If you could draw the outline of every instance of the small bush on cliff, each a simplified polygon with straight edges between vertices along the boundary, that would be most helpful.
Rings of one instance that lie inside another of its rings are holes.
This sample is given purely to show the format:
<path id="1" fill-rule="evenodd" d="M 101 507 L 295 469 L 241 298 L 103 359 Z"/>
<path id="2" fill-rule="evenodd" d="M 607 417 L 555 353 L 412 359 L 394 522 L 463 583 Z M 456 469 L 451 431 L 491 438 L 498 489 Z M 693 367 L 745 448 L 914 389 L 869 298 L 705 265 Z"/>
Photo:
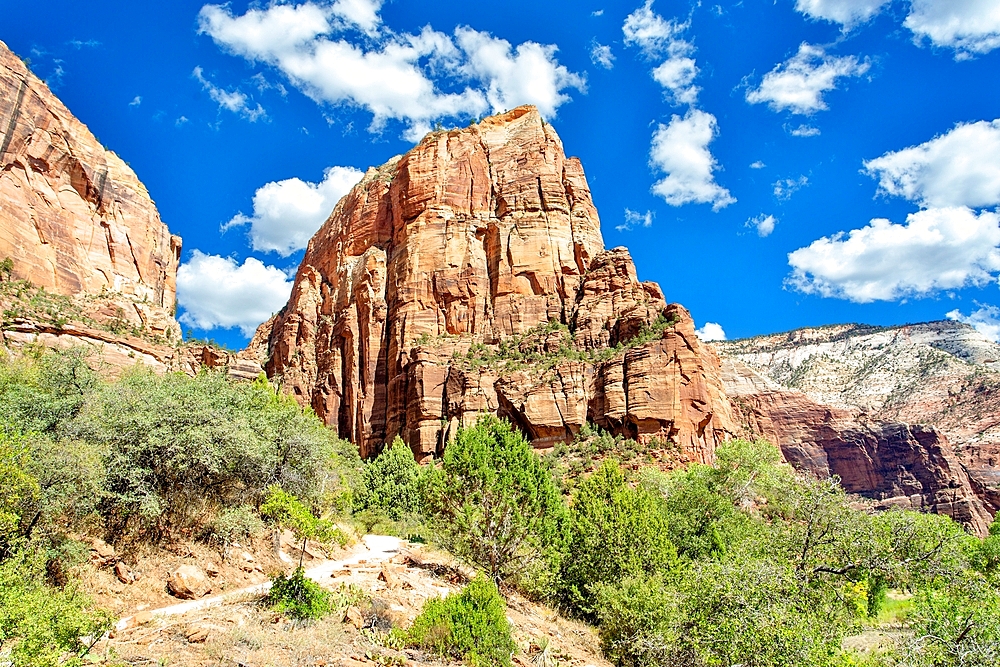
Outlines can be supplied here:
<path id="1" fill-rule="evenodd" d="M 476 577 L 462 591 L 445 597 L 429 600 L 406 634 L 409 643 L 447 658 L 463 660 L 474 667 L 510 667 L 512 655 L 516 648 L 506 616 L 506 606 L 495 585 L 484 577 Z"/>
<path id="2" fill-rule="evenodd" d="M 551 590 L 561 561 L 568 533 L 568 516 L 551 472 L 533 451 L 529 442 L 507 422 L 491 417 L 484 417 L 473 427 L 459 430 L 455 440 L 445 451 L 441 467 L 428 472 L 423 488 L 424 505 L 443 543 L 455 554 L 481 570 L 495 581 L 508 580 L 538 594 Z"/>

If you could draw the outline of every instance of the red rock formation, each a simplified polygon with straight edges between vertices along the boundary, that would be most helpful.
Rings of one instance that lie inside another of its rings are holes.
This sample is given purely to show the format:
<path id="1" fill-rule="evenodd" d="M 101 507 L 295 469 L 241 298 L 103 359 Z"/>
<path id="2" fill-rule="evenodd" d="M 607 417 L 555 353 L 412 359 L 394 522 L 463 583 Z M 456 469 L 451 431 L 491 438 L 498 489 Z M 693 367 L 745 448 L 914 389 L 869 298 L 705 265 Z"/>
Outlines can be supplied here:
<path id="1" fill-rule="evenodd" d="M 658 285 L 638 282 L 634 265 L 625 248 L 604 252 L 598 217 L 579 160 L 565 157 L 559 138 L 533 107 L 522 107 L 461 130 L 433 133 L 407 154 L 373 170 L 343 199 L 309 245 L 287 307 L 258 331 L 250 353 L 267 362 L 267 371 L 368 456 L 400 433 L 421 458 L 440 451 L 453 429 L 487 411 L 512 418 L 541 448 L 571 438 L 588 419 L 630 437 L 672 439 L 688 452 L 690 460 L 709 461 L 727 428 L 727 406 L 716 372 L 718 360 L 698 344 L 689 315 L 679 306 L 667 307 Z M 639 346 L 631 342 L 661 316 L 675 320 Z M 528 365 L 510 363 L 502 350 L 513 341 L 524 347 Z M 574 334 L 541 331 L 549 321 L 568 325 Z M 454 355 L 473 360 L 456 364 Z"/>
<path id="2" fill-rule="evenodd" d="M 13 279 L 24 279 L 53 293 L 68 296 L 90 295 L 87 314 L 100 322 L 118 317 L 153 334 L 178 338 L 181 330 L 172 316 L 181 240 L 169 233 L 142 183 L 118 156 L 102 147 L 97 139 L 1 41 L 0 44 L 0 257 L 13 259 Z"/>
<path id="3" fill-rule="evenodd" d="M 981 485 L 967 473 L 947 438 L 931 426 L 872 420 L 857 412 L 818 403 L 804 393 L 782 389 L 738 361 L 725 361 L 723 378 L 735 411 L 735 420 L 747 435 L 763 437 L 780 446 L 786 460 L 798 469 L 809 471 L 820 477 L 839 476 L 843 489 L 878 501 L 880 505 L 930 511 L 950 516 L 981 536 L 985 534 L 991 521 L 990 505 L 980 498 Z"/>

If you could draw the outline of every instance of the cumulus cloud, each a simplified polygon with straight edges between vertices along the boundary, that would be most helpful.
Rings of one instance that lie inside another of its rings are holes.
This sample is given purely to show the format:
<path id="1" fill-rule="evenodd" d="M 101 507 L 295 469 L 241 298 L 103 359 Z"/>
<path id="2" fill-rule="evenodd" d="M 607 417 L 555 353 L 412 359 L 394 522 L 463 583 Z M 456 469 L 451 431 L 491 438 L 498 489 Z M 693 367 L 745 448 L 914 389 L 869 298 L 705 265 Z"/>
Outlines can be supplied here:
<path id="1" fill-rule="evenodd" d="M 280 268 L 265 265 L 255 258 L 247 258 L 241 265 L 231 258 L 205 254 L 195 249 L 189 261 L 180 266 L 177 273 L 178 303 L 184 311 L 179 318 L 181 323 L 203 330 L 237 328 L 246 336 L 250 337 L 258 326 L 285 305 L 290 294 L 293 283 Z"/>
<path id="2" fill-rule="evenodd" d="M 747 89 L 746 99 L 750 104 L 765 103 L 775 111 L 788 110 L 795 114 L 809 115 L 828 108 L 822 94 L 837 88 L 839 78 L 862 76 L 871 68 L 868 59 L 860 60 L 854 56 L 834 56 L 827 54 L 823 46 L 802 43 L 797 53 L 785 62 L 778 65 L 764 76 L 759 87 Z"/>
<path id="3" fill-rule="evenodd" d="M 793 136 L 800 137 L 806 137 L 819 136 L 821 133 L 820 129 L 813 126 L 802 124 L 795 128 L 791 128 L 787 131 Z"/>
<path id="4" fill-rule="evenodd" d="M 965 323 L 973 327 L 980 333 L 993 342 L 1000 342 L 1000 308 L 991 305 L 977 304 L 978 309 L 967 316 L 963 315 L 958 309 L 950 311 L 945 315 L 948 319 Z"/>
<path id="5" fill-rule="evenodd" d="M 716 211 L 735 202 L 729 191 L 716 183 L 714 173 L 718 167 L 717 161 L 708 148 L 718 131 L 716 118 L 712 114 L 696 109 L 691 109 L 682 117 L 674 114 L 669 125 L 660 124 L 653 137 L 650 160 L 653 167 L 667 175 L 653 186 L 653 192 L 662 197 L 672 206 L 679 206 L 690 203 L 710 203 Z"/>
<path id="6" fill-rule="evenodd" d="M 137 95 L 133 99 L 129 104 L 130 107 L 137 107 L 141 105 L 142 101 L 142 97 Z"/>
<path id="7" fill-rule="evenodd" d="M 201 67 L 194 67 L 192 75 L 209 94 L 212 100 L 216 102 L 220 107 L 243 116 L 251 122 L 255 122 L 261 118 L 266 117 L 266 112 L 259 103 L 255 107 L 251 107 L 247 95 L 238 90 L 228 91 L 218 87 L 205 78 Z"/>
<path id="8" fill-rule="evenodd" d="M 406 123 L 406 137 L 418 139 L 437 119 L 474 116 L 523 104 L 536 104 L 544 115 L 552 116 L 559 106 L 570 100 L 567 89 L 585 89 L 585 79 L 557 63 L 555 46 L 526 42 L 516 46 L 468 27 L 458 28 L 453 36 L 426 27 L 418 34 L 396 33 L 381 27 L 380 0 L 340 0 L 329 7 L 310 1 L 300 4 L 273 4 L 264 9 L 254 8 L 235 16 L 228 5 L 205 5 L 199 13 L 199 31 L 233 54 L 278 68 L 290 81 L 318 103 L 353 106 L 368 110 L 373 117 L 370 130 L 380 131 L 391 118 Z M 353 39 L 350 32 L 355 29 L 366 33 L 366 38 Z"/>
<path id="9" fill-rule="evenodd" d="M 642 213 L 626 208 L 624 212 L 624 222 L 616 226 L 616 230 L 620 231 L 628 231 L 638 226 L 647 228 L 651 226 L 654 217 L 654 213 L 648 210 L 644 213 Z"/>
<path id="10" fill-rule="evenodd" d="M 462 70 L 485 85 L 487 99 L 494 112 L 510 109 L 522 104 L 534 104 L 545 117 L 554 115 L 558 107 L 571 99 L 564 90 L 571 88 L 582 91 L 586 90 L 586 81 L 582 76 L 571 72 L 564 66 L 558 64 L 555 58 L 557 47 L 530 42 L 522 43 L 515 48 L 507 41 L 470 28 L 458 28 L 455 33 L 457 42 L 467 58 Z"/>
<path id="11" fill-rule="evenodd" d="M 310 239 L 327 219 L 337 203 L 363 176 L 362 171 L 349 167 L 336 166 L 327 169 L 321 182 L 317 184 L 295 178 L 268 183 L 257 190 L 253 198 L 253 215 L 249 217 L 240 212 L 222 228 L 226 229 L 236 226 L 250 225 L 249 235 L 254 251 L 275 252 L 282 256 L 287 256 L 306 247 Z"/>
<path id="12" fill-rule="evenodd" d="M 715 341 L 723 341 L 727 339 L 724 330 L 720 324 L 711 322 L 706 322 L 702 328 L 696 330 L 695 333 L 699 339 L 706 342 Z"/>
<path id="13" fill-rule="evenodd" d="M 966 59 L 976 54 L 984 54 L 1000 47 L 1000 5 L 994 0 L 912 0 L 909 13 L 903 25 L 911 30 L 917 43 L 928 41 L 935 46 L 955 49 L 957 60 Z"/>
<path id="14" fill-rule="evenodd" d="M 773 232 L 778 221 L 773 215 L 766 215 L 762 213 L 754 218 L 750 218 L 745 224 L 746 227 L 755 229 L 759 237 L 764 238 L 768 236 Z"/>
<path id="15" fill-rule="evenodd" d="M 787 201 L 799 190 L 808 185 L 808 177 L 803 175 L 795 179 L 788 178 L 784 179 L 780 179 L 773 184 L 773 193 L 776 199 L 783 201 Z"/>
<path id="16" fill-rule="evenodd" d="M 766 167 L 766 164 L 762 161 L 758 160 L 748 165 L 752 169 L 762 169 Z"/>
<path id="17" fill-rule="evenodd" d="M 609 70 L 613 68 L 615 57 L 609 45 L 603 45 L 595 41 L 592 42 L 590 55 L 592 63 L 605 69 Z"/>
<path id="18" fill-rule="evenodd" d="M 666 56 L 666 60 L 652 70 L 652 77 L 663 87 L 672 103 L 680 105 L 695 105 L 700 89 L 693 84 L 699 72 L 693 56 L 695 49 L 691 43 L 682 38 L 683 33 L 690 27 L 689 23 L 681 23 L 675 20 L 667 21 L 652 10 L 652 0 L 648 0 L 644 6 L 636 10 L 626 18 L 623 27 L 626 46 L 638 46 L 650 58 Z"/>
<path id="19" fill-rule="evenodd" d="M 802 292 L 866 303 L 878 300 L 889 301 L 914 296 L 923 296 L 942 290 L 984 285 L 993 281 L 1000 268 L 1000 215 L 989 211 L 977 214 L 967 207 L 927 209 L 909 215 L 905 224 L 896 224 L 884 219 L 875 219 L 866 227 L 822 238 L 789 254 L 788 259 L 794 271 L 788 280 L 790 286 Z"/>
<path id="20" fill-rule="evenodd" d="M 812 18 L 841 24 L 846 31 L 855 25 L 866 22 L 881 12 L 882 8 L 889 4 L 892 0 L 796 0 L 796 10 Z"/>
<path id="21" fill-rule="evenodd" d="M 959 125 L 950 131 L 922 144 L 887 154 L 864 163 L 867 173 L 879 179 L 879 190 L 886 194 L 903 197 L 926 207 L 964 206 L 976 208 L 1000 205 L 1000 118 L 991 122 L 985 121 Z"/>

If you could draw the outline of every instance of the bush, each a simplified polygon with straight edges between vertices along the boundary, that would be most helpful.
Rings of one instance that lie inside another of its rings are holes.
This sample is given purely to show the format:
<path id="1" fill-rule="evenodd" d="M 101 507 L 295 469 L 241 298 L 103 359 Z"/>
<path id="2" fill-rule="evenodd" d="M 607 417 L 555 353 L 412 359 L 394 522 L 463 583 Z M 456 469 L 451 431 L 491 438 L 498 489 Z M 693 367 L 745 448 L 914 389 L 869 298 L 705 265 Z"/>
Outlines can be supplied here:
<path id="1" fill-rule="evenodd" d="M 376 514 L 382 513 L 391 520 L 398 521 L 408 514 L 417 512 L 420 508 L 420 494 L 418 484 L 420 471 L 412 452 L 397 435 L 390 445 L 373 460 L 365 464 L 361 477 L 360 487 L 355 495 L 355 508 L 359 511 L 370 511 Z"/>
<path id="2" fill-rule="evenodd" d="M 263 521 L 250 506 L 240 506 L 233 508 L 227 508 L 220 511 L 212 522 L 211 531 L 211 538 L 217 541 L 225 548 L 230 544 L 240 539 L 249 538 L 262 532 L 265 527 Z"/>
<path id="3" fill-rule="evenodd" d="M 470 582 L 461 592 L 442 598 L 428 600 L 406 635 L 410 644 L 435 653 L 444 658 L 463 660 L 474 667 L 510 667 L 511 657 L 516 648 L 506 616 L 506 606 L 494 583 L 480 576 Z"/>
<path id="4" fill-rule="evenodd" d="M 443 543 L 456 555 L 483 571 L 494 581 L 509 580 L 534 593 L 548 592 L 553 586 L 568 535 L 567 512 L 551 473 L 534 453 L 529 442 L 507 422 L 485 416 L 472 428 L 460 429 L 454 442 L 446 448 L 441 468 L 428 472 L 424 488 L 424 503 Z"/>
<path id="5" fill-rule="evenodd" d="M 593 586 L 640 574 L 649 575 L 670 570 L 677 562 L 677 552 L 669 537 L 669 526 L 661 501 L 645 489 L 632 489 L 626 483 L 623 473 L 616 462 L 608 461 L 578 486 L 571 510 L 572 535 L 568 551 L 572 556 L 564 561 L 561 583 L 564 600 L 580 614 L 593 617 Z"/>
<path id="6" fill-rule="evenodd" d="M 31 522 L 27 510 L 38 499 L 39 489 L 37 480 L 26 472 L 25 468 L 28 463 L 28 445 L 23 437 L 6 433 L 0 430 L 0 506 L 0 559 L 7 556 L 18 541 L 26 536 L 26 523 Z"/>
<path id="7" fill-rule="evenodd" d="M 278 484 L 295 495 L 312 500 L 318 498 L 323 472 L 329 463 L 333 437 L 312 413 L 304 413 L 292 399 L 278 395 L 265 383 L 240 384 L 230 382 L 222 372 L 204 372 L 193 378 L 175 374 L 159 377 L 148 371 L 136 371 L 103 390 L 80 425 L 83 436 L 105 447 L 106 487 L 100 509 L 110 533 L 119 536 L 130 535 L 155 541 L 175 530 L 191 527 L 199 517 L 220 507 L 259 503 L 267 486 Z"/>
<path id="8" fill-rule="evenodd" d="M 272 587 L 267 598 L 267 604 L 276 611 L 286 614 L 298 620 L 317 620 L 327 615 L 333 611 L 334 605 L 330 594 L 321 588 L 319 584 L 306 577 L 304 569 L 299 566 L 290 577 L 282 573 L 275 576 L 272 580 Z"/>
<path id="9" fill-rule="evenodd" d="M 113 620 L 107 613 L 93 609 L 88 598 L 72 585 L 60 590 L 44 584 L 44 558 L 27 551 L 22 551 L 0 564 L 0 648 L 9 649 L 12 667 L 74 667 L 83 664 L 82 658 L 88 646 L 82 646 L 79 638 L 89 636 L 95 639 L 111 628 Z"/>
<path id="10" fill-rule="evenodd" d="M 269 519 L 279 526 L 290 529 L 299 537 L 303 539 L 310 539 L 325 543 L 336 543 L 342 546 L 347 542 L 346 535 L 330 521 L 318 518 L 300 501 L 276 484 L 268 488 L 264 502 L 261 506 L 261 515 Z"/>

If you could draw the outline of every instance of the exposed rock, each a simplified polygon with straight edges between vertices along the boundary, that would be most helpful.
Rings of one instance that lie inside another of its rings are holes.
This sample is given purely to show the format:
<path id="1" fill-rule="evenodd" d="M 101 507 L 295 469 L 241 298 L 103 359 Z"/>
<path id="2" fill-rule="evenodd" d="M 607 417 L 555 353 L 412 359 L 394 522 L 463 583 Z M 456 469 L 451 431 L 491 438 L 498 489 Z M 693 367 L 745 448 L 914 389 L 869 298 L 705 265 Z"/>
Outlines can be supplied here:
<path id="1" fill-rule="evenodd" d="M 588 419 L 630 437 L 671 439 L 691 451 L 691 460 L 709 460 L 726 427 L 726 403 L 714 371 L 715 354 L 701 349 L 686 311 L 679 307 L 668 309 L 658 285 L 638 282 L 632 259 L 623 247 L 604 252 L 598 217 L 579 160 L 565 157 L 559 138 L 533 107 L 523 107 L 460 130 L 432 133 L 409 153 L 365 174 L 310 242 L 287 307 L 259 329 L 245 357 L 266 360 L 266 372 L 369 456 L 399 433 L 421 459 L 439 454 L 456 428 L 487 412 L 509 417 L 542 448 L 570 439 Z M 649 329 L 662 316 L 676 319 L 674 327 L 660 327 L 644 344 L 609 352 Z M 520 345 L 523 358 L 546 357 L 545 366 L 504 363 L 505 345 Z M 565 324 L 561 330 L 544 331 L 550 322 Z"/>
<path id="2" fill-rule="evenodd" d="M 118 320 L 154 335 L 179 340 L 181 331 L 170 313 L 174 306 L 181 240 L 168 232 L 146 190 L 131 169 L 114 153 L 105 149 L 93 135 L 4 44 L 0 43 L 0 188 L 0 256 L 13 259 L 12 279 L 23 279 L 54 294 L 67 296 L 90 295 L 94 299 L 87 304 L 88 316 L 99 322 Z"/>
<path id="3" fill-rule="evenodd" d="M 91 563 L 98 567 L 110 566 L 117 561 L 117 555 L 114 547 L 99 539 L 94 539 L 91 544 L 90 557 Z"/>
<path id="4" fill-rule="evenodd" d="M 192 600 L 203 597 L 212 591 L 212 586 L 207 576 L 199 567 L 189 564 L 178 566 L 171 574 L 167 581 L 168 592 L 178 598 Z"/>
<path id="5" fill-rule="evenodd" d="M 114 573 L 120 582 L 126 584 L 133 584 L 136 580 L 136 576 L 123 562 L 119 561 L 114 568 Z"/>
<path id="6" fill-rule="evenodd" d="M 735 360 L 726 360 L 723 376 L 739 422 L 745 433 L 761 436 L 779 445 L 786 459 L 798 469 L 810 471 L 821 477 L 838 476 L 844 489 L 875 500 L 882 505 L 937 512 L 950 516 L 978 534 L 984 535 L 991 520 L 990 512 L 977 493 L 976 483 L 966 472 L 948 439 L 932 426 L 873 420 L 861 413 L 818 403 L 803 393 L 784 389 Z"/>

